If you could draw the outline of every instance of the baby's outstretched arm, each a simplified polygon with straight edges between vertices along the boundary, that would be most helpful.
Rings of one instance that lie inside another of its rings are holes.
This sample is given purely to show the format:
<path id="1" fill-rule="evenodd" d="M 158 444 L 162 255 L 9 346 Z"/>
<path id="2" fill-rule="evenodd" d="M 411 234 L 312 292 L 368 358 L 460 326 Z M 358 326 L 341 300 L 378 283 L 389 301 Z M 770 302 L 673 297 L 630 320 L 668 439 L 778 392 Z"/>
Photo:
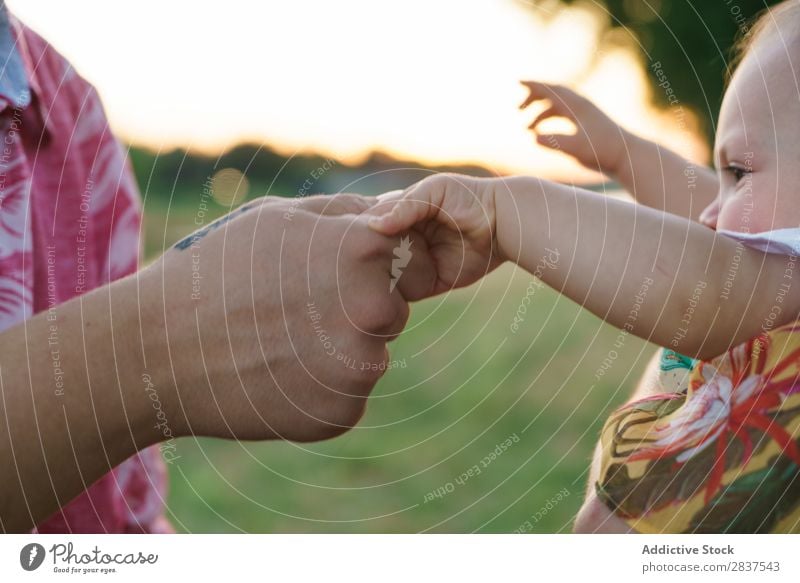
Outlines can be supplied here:
<path id="1" fill-rule="evenodd" d="M 591 101 L 566 87 L 533 81 L 523 81 L 529 93 L 521 108 L 546 99 L 550 105 L 535 118 L 529 128 L 537 132 L 537 141 L 540 145 L 570 155 L 587 168 L 598 170 L 615 179 L 641 204 L 697 221 L 701 211 L 716 198 L 719 186 L 716 174 L 712 169 L 691 162 L 670 149 L 631 133 L 615 122 Z M 546 134 L 538 131 L 540 124 L 549 118 L 565 118 L 575 125 L 575 134 Z"/>
<path id="2" fill-rule="evenodd" d="M 796 318 L 800 310 L 800 294 L 786 294 L 786 259 L 747 248 L 696 223 L 668 213 L 604 197 L 596 193 L 535 178 L 481 179 L 450 175 L 438 175 L 414 185 L 382 216 L 371 221 L 372 228 L 393 235 L 420 223 L 436 223 L 442 252 L 436 260 L 439 270 L 469 269 L 471 257 L 481 256 L 476 270 L 486 270 L 490 260 L 511 260 L 606 321 L 640 337 L 690 356 L 709 358 L 759 334 L 767 326 L 777 326 Z M 471 279 L 461 281 L 451 276 L 447 282 L 456 286 L 469 284 Z M 451 234 L 450 243 L 444 246 L 442 229 Z M 781 305 L 776 319 L 775 304 Z"/>

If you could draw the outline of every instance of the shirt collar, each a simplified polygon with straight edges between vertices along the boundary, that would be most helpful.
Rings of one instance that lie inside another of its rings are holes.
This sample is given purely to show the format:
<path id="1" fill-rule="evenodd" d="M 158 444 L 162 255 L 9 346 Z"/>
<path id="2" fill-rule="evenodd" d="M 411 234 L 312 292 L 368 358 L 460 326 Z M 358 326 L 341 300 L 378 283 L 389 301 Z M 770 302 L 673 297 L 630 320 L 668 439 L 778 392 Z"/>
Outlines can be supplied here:
<path id="1" fill-rule="evenodd" d="M 32 85 L 29 80 L 29 68 L 26 64 L 27 48 L 18 29 L 14 25 L 8 12 L 4 1 L 0 0 L 0 97 L 4 102 L 5 107 L 11 107 L 17 109 L 23 109 L 30 105 L 32 99 L 31 95 Z"/>
<path id="2" fill-rule="evenodd" d="M 7 80 L 7 85 L 0 84 L 0 87 L 8 87 L 9 93 L 5 94 L 0 91 L 0 115 L 11 107 L 16 112 L 31 109 L 30 115 L 26 124 L 33 135 L 39 135 L 39 146 L 46 146 L 51 140 L 49 111 L 43 102 L 37 71 L 41 58 L 35 62 L 28 44 L 24 25 L 17 20 L 13 14 L 7 12 L 4 0 L 0 0 L 0 7 L 7 23 L 3 27 L 11 33 L 6 36 L 12 40 L 4 46 L 11 48 L 7 56 L 0 54 L 0 81 Z M 6 68 L 1 67 L 6 62 Z"/>

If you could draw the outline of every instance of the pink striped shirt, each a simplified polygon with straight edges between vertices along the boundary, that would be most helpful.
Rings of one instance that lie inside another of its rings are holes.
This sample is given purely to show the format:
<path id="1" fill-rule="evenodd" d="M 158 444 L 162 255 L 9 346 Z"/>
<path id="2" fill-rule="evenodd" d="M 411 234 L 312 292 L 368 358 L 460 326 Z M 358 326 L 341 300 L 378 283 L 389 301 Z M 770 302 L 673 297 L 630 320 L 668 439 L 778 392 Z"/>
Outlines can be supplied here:
<path id="1" fill-rule="evenodd" d="M 138 263 L 140 212 L 139 194 L 124 151 L 110 132 L 99 97 L 93 87 L 76 73 L 69 63 L 40 37 L 11 16 L 9 24 L 31 93 L 27 96 L 0 95 L 0 331 L 53 306 L 135 271 Z M 110 533 L 171 531 L 164 517 L 166 470 L 157 448 L 146 449 L 118 466 L 36 528 L 38 532 Z"/>

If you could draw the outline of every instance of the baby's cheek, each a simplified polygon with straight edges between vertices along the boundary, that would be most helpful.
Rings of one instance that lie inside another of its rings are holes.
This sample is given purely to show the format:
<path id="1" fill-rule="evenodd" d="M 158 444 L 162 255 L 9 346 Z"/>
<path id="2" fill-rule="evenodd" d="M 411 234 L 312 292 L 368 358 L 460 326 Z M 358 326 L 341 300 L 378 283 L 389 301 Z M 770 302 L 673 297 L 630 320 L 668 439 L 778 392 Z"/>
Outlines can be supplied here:
<path id="1" fill-rule="evenodd" d="M 738 200 L 728 200 L 722 206 L 717 222 L 717 230 L 724 230 L 738 232 L 756 232 L 757 230 L 753 224 L 753 216 L 754 206 L 751 199 L 748 201 L 736 199 Z"/>
<path id="2" fill-rule="evenodd" d="M 767 187 L 762 190 L 756 190 L 759 186 L 753 183 L 752 187 L 742 187 L 738 193 L 724 201 L 722 206 L 717 224 L 717 229 L 737 232 L 754 233 L 769 231 L 778 228 L 782 228 L 778 224 L 781 220 L 776 211 L 775 198 Z"/>

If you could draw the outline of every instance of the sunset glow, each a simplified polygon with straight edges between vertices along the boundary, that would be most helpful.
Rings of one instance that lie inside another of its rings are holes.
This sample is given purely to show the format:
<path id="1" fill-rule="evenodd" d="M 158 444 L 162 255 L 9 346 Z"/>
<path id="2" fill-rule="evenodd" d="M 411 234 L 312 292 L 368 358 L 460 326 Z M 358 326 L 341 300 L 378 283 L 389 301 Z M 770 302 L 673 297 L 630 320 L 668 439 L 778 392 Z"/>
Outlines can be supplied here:
<path id="1" fill-rule="evenodd" d="M 410 0 L 397 4 L 390 21 L 381 3 L 352 0 L 302 0 L 256 3 L 232 0 L 228 2 L 140 0 L 136 2 L 17 0 L 9 3 L 12 10 L 71 60 L 79 72 L 98 87 L 114 127 L 123 139 L 156 147 L 181 146 L 215 151 L 241 141 L 267 143 L 286 153 L 304 149 L 350 161 L 376 149 L 423 162 L 477 162 L 497 169 L 574 179 L 591 177 L 563 157 L 536 146 L 526 127 L 533 115 L 516 109 L 525 94 L 517 80 L 531 78 L 568 84 L 586 92 L 624 126 L 659 139 L 696 159 L 705 159 L 705 149 L 687 132 L 680 132 L 674 114 L 652 110 L 641 68 L 630 52 L 621 49 L 596 57 L 599 24 L 592 14 L 574 8 L 551 19 L 527 3 L 514 1 Z"/>

